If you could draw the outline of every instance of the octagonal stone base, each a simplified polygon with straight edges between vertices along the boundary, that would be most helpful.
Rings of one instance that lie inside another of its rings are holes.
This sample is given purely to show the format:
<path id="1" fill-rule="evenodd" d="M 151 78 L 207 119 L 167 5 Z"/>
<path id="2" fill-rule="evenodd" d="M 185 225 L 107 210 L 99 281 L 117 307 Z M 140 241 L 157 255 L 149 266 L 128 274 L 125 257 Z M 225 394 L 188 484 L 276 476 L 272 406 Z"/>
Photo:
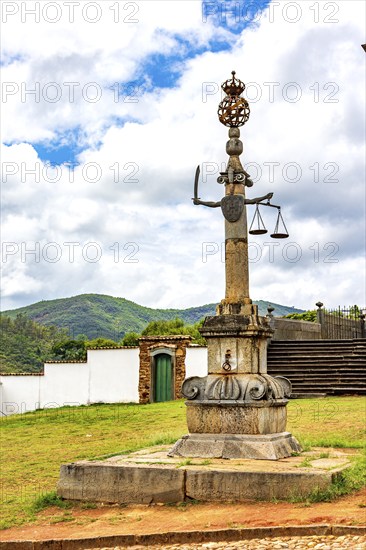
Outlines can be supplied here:
<path id="1" fill-rule="evenodd" d="M 204 402 L 186 401 L 187 411 L 187 422 L 189 433 L 221 434 L 245 434 L 249 435 L 272 434 L 285 432 L 287 415 L 286 410 L 287 399 L 274 401 L 273 403 L 260 401 L 256 403 L 221 402 L 213 401 Z"/>
<path id="2" fill-rule="evenodd" d="M 266 435 L 215 434 L 201 434 L 193 433 L 185 436 L 176 442 L 174 446 L 169 453 L 168 456 L 211 458 L 238 459 L 238 458 L 249 459 L 276 460 L 289 457 L 294 453 L 300 452 L 301 448 L 296 439 L 288 432 Z"/>

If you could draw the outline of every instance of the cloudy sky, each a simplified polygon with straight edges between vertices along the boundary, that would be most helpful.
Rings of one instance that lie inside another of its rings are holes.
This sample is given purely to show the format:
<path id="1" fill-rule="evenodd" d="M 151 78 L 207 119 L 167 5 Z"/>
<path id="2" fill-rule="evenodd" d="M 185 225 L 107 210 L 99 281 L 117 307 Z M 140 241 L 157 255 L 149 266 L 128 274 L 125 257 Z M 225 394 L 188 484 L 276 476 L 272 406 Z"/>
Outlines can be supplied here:
<path id="1" fill-rule="evenodd" d="M 244 145 L 242 162 L 256 184 L 246 194 L 251 197 L 274 192 L 273 203 L 280 204 L 291 237 L 284 241 L 270 239 L 277 211 L 268 208 L 261 212 L 269 233 L 250 239 L 250 273 L 251 297 L 311 310 L 319 299 L 329 307 L 353 304 L 365 305 L 365 54 L 360 45 L 365 42 L 365 3 L 361 1 L 301 2 L 164 0 L 49 2 L 2 1 L 2 262 L 2 310 L 40 301 L 86 293 L 100 293 L 123 297 L 149 307 L 189 307 L 219 301 L 224 297 L 223 222 L 221 211 L 191 204 L 195 166 L 201 165 L 200 197 L 207 200 L 220 200 L 224 189 L 215 181 L 226 162 L 227 129 L 219 123 L 216 112 L 222 96 L 220 85 L 234 69 L 247 86 L 245 93 L 252 113 L 241 134 Z"/>

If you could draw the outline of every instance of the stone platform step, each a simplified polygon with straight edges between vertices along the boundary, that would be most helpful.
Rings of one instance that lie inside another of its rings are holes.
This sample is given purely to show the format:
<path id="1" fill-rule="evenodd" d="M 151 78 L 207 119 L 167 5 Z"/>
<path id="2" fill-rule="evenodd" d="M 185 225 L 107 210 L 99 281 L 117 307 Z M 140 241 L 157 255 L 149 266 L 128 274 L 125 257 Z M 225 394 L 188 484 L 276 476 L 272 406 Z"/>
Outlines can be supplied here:
<path id="1" fill-rule="evenodd" d="M 60 477 L 57 491 L 59 496 L 66 499 L 83 501 L 125 504 L 130 503 L 148 504 L 157 503 L 170 503 L 194 500 L 210 502 L 257 500 L 271 501 L 275 499 L 287 499 L 292 496 L 306 496 L 313 491 L 327 489 L 350 464 L 350 454 L 327 448 L 328 458 L 320 458 L 324 449 L 318 449 L 280 460 L 220 459 L 203 460 L 196 457 L 190 461 L 168 456 L 170 446 L 161 446 L 98 461 L 82 461 L 61 466 Z M 302 464 L 305 457 L 309 458 L 307 467 Z"/>

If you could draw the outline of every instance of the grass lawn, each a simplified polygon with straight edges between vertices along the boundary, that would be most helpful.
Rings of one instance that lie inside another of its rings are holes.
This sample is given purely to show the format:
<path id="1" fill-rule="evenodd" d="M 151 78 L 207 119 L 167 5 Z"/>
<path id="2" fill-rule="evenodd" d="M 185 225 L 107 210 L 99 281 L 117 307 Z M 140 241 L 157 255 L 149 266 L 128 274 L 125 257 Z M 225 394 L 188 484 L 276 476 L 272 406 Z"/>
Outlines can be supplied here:
<path id="1" fill-rule="evenodd" d="M 145 405 L 95 405 L 87 407 L 69 407 L 39 411 L 0 418 L 2 460 L 1 465 L 1 528 L 32 521 L 36 514 L 35 502 L 43 495 L 55 490 L 61 463 L 133 451 L 151 445 L 172 443 L 187 432 L 185 417 L 185 406 L 183 400 Z M 346 447 L 363 448 L 365 441 L 366 404 L 364 397 L 338 397 L 334 398 L 297 400 L 288 402 L 288 428 L 306 449 L 312 446 Z"/>

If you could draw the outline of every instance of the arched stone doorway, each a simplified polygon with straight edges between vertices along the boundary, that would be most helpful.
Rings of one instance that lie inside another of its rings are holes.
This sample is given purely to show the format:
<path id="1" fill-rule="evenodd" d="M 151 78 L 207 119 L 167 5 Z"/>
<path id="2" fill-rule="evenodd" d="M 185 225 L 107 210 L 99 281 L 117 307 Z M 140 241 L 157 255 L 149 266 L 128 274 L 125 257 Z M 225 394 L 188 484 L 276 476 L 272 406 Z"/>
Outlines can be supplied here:
<path id="1" fill-rule="evenodd" d="M 185 366 L 186 348 L 190 343 L 193 337 L 185 335 L 173 335 L 171 336 L 144 336 L 139 339 L 140 355 L 139 378 L 139 397 L 140 403 L 147 403 L 157 401 L 164 401 L 182 398 L 180 389 L 185 377 Z"/>

